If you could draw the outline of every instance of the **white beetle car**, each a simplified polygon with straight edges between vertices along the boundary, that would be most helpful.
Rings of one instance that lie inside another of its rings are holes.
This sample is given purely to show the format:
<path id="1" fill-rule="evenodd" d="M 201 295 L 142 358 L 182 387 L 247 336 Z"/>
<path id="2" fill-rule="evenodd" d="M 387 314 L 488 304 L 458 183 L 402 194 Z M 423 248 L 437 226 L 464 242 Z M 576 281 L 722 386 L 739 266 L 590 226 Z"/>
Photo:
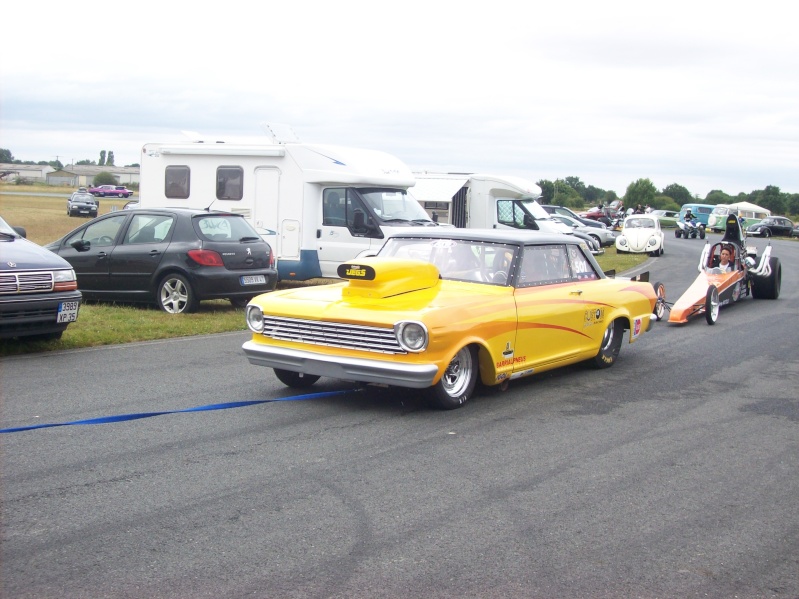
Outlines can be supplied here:
<path id="1" fill-rule="evenodd" d="M 648 214 L 633 214 L 625 218 L 621 232 L 615 240 L 615 244 L 618 253 L 641 253 L 646 252 L 653 256 L 658 256 L 664 254 L 664 243 L 665 237 L 658 218 Z"/>

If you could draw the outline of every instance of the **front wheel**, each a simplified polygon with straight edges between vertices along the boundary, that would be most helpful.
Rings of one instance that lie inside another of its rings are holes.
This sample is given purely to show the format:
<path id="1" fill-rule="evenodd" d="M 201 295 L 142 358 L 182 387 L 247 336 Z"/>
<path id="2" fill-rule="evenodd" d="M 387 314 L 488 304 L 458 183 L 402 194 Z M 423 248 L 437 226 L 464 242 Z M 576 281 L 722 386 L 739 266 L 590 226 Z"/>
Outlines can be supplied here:
<path id="1" fill-rule="evenodd" d="M 440 380 L 430 390 L 432 403 L 438 408 L 448 410 L 460 407 L 469 400 L 473 392 L 478 378 L 479 371 L 476 348 L 467 345 L 459 350 L 448 365 Z"/>
<path id="2" fill-rule="evenodd" d="M 659 321 L 664 317 L 666 308 L 665 299 L 666 293 L 664 284 L 660 282 L 654 282 L 653 286 L 657 300 L 653 309 L 653 314 L 656 320 Z"/>
<path id="3" fill-rule="evenodd" d="M 306 388 L 312 386 L 315 382 L 319 380 L 320 376 L 301 373 L 279 369 L 274 369 L 274 372 L 277 378 L 285 385 L 292 388 Z"/>
<path id="4" fill-rule="evenodd" d="M 624 332 L 624 326 L 622 320 L 618 319 L 609 324 L 604 333 L 598 353 L 592 360 L 593 365 L 597 368 L 607 368 L 613 365 L 617 359 L 619 355 Z"/>
<path id="5" fill-rule="evenodd" d="M 771 236 L 771 232 L 768 228 L 764 228 L 762 232 L 762 236 L 766 238 L 772 237 Z"/>
<path id="6" fill-rule="evenodd" d="M 699 233 L 699 238 L 701 239 L 705 239 L 706 235 L 705 229 L 704 228 L 700 228 Z"/>
<path id="7" fill-rule="evenodd" d="M 682 237 L 682 230 L 678 228 L 678 229 L 675 230 L 675 237 L 678 238 L 678 239 Z"/>
<path id="8" fill-rule="evenodd" d="M 711 325 L 715 324 L 718 318 L 720 307 L 719 297 L 717 288 L 714 286 L 710 286 L 707 291 L 705 305 L 705 317 L 708 324 Z"/>
<path id="9" fill-rule="evenodd" d="M 187 279 L 183 276 L 178 274 L 170 274 L 163 278 L 158 287 L 158 305 L 164 311 L 171 314 L 188 313 L 196 311 L 199 303 L 191 286 Z"/>

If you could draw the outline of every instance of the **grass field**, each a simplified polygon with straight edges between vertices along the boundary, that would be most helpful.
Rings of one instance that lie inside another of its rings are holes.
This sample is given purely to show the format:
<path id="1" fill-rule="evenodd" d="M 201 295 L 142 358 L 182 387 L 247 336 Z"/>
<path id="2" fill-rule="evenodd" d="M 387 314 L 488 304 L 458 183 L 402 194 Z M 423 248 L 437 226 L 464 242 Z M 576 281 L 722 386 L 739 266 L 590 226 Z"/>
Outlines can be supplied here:
<path id="1" fill-rule="evenodd" d="M 192 314 L 170 315 L 155 307 L 106 303 L 85 302 L 80 309 L 78 321 L 69 325 L 61 339 L 52 341 L 0 340 L 0 357 L 26 353 L 90 347 L 121 343 L 245 330 L 244 310 L 235 308 L 227 300 L 201 302 L 199 311 Z M 66 199 L 74 189 L 43 186 L 21 186 L 0 184 L 0 192 L 10 192 L 14 194 L 0 193 L 0 215 L 11 225 L 24 227 L 29 240 L 42 245 L 58 239 L 85 222 L 84 218 L 66 216 Z M 645 260 L 647 256 L 632 254 L 618 255 L 612 246 L 597 260 L 605 271 L 613 269 L 620 273 L 636 266 Z M 100 215 L 119 209 L 130 199 L 100 198 Z M 34 195 L 43 193 L 61 195 L 56 197 Z M 330 281 L 312 281 L 311 284 Z"/>

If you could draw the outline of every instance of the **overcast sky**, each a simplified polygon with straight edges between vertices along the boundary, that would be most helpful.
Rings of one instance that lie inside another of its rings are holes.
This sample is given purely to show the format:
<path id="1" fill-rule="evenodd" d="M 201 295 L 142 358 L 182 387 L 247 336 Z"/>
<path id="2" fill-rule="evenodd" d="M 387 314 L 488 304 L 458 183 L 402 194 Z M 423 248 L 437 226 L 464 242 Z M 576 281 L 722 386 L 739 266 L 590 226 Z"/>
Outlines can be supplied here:
<path id="1" fill-rule="evenodd" d="M 100 150 L 114 151 L 116 165 L 137 163 L 143 143 L 183 140 L 182 130 L 196 131 L 210 138 L 263 134 L 260 122 L 289 123 L 302 141 L 379 149 L 396 155 L 414 170 L 480 172 L 520 176 L 534 181 L 576 176 L 586 183 L 623 195 L 630 182 L 648 177 L 658 189 L 677 182 L 702 198 L 714 188 L 733 195 L 775 185 L 785 192 L 799 193 L 799 41 L 791 2 L 621 1 L 528 2 L 347 1 L 263 0 L 214 3 L 161 1 L 42 1 L 4 5 L 0 81 L 0 145 L 20 160 L 98 160 Z"/>

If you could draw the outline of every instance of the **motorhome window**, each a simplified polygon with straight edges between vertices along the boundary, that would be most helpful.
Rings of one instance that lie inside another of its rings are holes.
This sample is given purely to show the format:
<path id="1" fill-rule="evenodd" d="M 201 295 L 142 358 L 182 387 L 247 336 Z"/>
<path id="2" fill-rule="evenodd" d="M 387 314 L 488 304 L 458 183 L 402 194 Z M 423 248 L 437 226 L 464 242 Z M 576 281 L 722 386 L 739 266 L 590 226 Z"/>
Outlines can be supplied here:
<path id="1" fill-rule="evenodd" d="M 347 226 L 345 201 L 346 191 L 344 188 L 332 188 L 330 189 L 325 189 L 323 193 L 323 225 L 330 226 Z"/>
<path id="2" fill-rule="evenodd" d="M 241 200 L 243 197 L 243 168 L 234 166 L 222 166 L 217 168 L 217 199 L 224 200 Z"/>
<path id="3" fill-rule="evenodd" d="M 516 228 L 525 228 L 524 217 L 526 213 L 521 206 L 517 205 L 516 201 L 510 200 L 498 199 L 496 203 L 497 209 L 497 221 L 502 224 Z"/>
<path id="4" fill-rule="evenodd" d="M 190 194 L 190 168 L 187 166 L 167 166 L 165 170 L 165 197 L 173 199 L 187 199 Z"/>

